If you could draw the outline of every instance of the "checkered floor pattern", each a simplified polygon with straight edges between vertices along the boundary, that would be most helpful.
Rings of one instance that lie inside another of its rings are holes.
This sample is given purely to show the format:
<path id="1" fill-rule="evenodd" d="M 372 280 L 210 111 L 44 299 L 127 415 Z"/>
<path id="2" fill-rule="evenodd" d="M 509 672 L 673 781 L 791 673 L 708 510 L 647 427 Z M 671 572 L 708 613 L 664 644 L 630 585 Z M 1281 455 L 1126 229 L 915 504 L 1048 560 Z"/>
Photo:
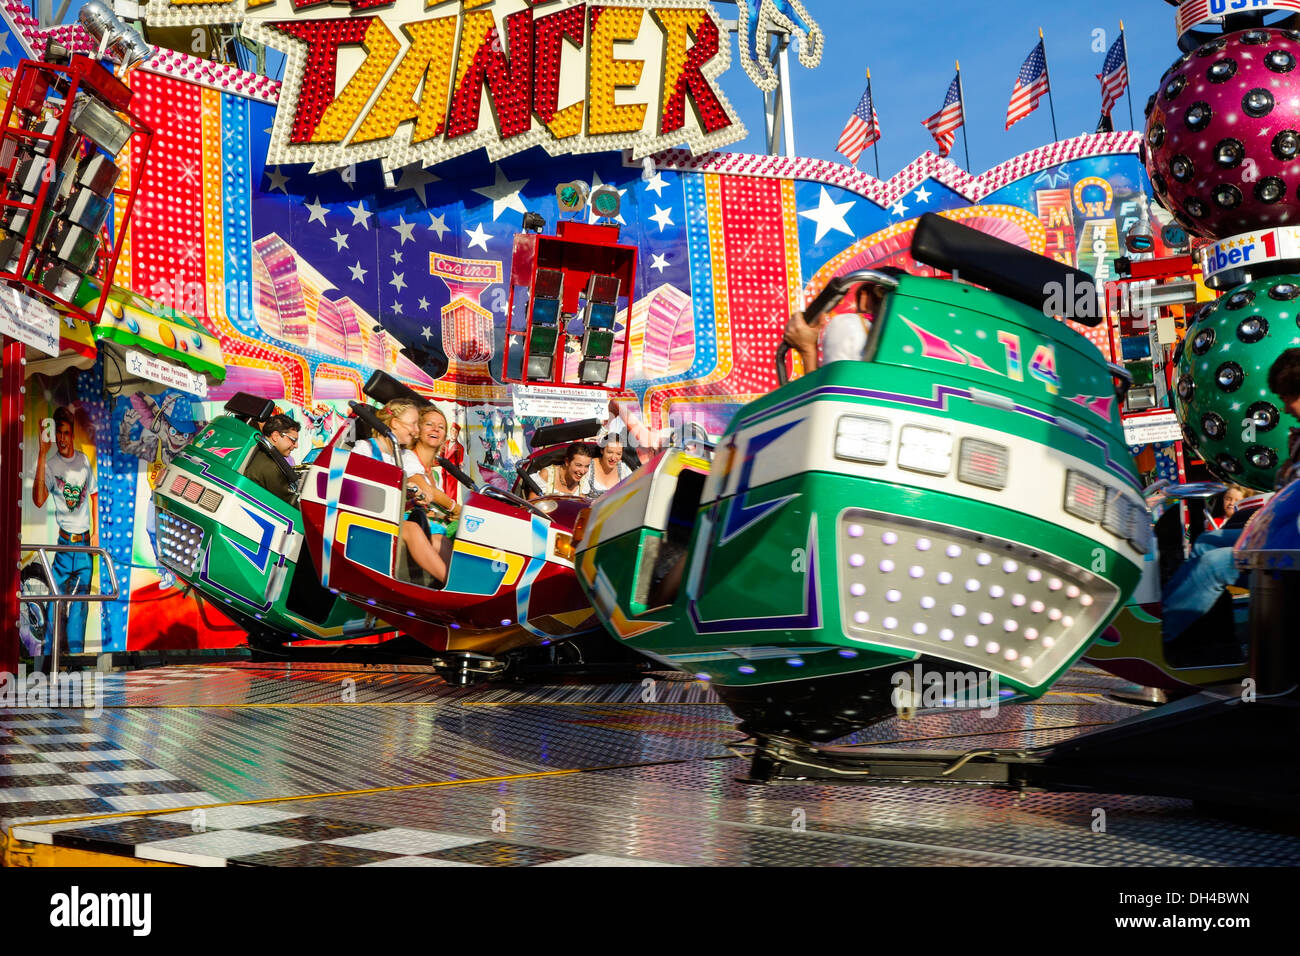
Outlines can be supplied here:
<path id="1" fill-rule="evenodd" d="M 0 711 L 0 825 L 6 826 L 25 820 L 147 810 L 219 802 L 216 797 L 193 786 L 100 735 L 86 731 L 82 721 L 66 717 L 56 711 Z"/>
<path id="2" fill-rule="evenodd" d="M 669 865 L 594 854 L 584 854 L 501 841 L 421 830 L 341 821 L 253 806 L 229 806 L 167 814 L 59 824 L 26 824 L 12 828 L 16 840 L 192 866 L 510 866 L 626 866 Z"/>

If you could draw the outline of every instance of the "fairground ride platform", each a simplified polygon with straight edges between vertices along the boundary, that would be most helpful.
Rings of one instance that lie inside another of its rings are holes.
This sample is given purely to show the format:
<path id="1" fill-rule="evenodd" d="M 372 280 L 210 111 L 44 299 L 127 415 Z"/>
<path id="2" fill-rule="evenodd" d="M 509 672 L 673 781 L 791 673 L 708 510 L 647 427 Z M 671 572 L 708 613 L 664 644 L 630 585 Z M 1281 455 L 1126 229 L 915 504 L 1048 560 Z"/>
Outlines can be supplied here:
<path id="1" fill-rule="evenodd" d="M 728 748 L 741 739 L 730 713 L 702 683 L 669 673 L 634 681 L 450 687 L 428 669 L 310 664 L 233 664 L 166 667 L 105 675 L 102 710 L 0 710 L 0 809 L 7 865 L 369 866 L 802 865 L 1002 866 L 1234 866 L 1300 864 L 1300 839 L 1204 814 L 1188 801 L 1125 796 L 740 782 L 748 763 Z M 971 711 L 933 711 L 877 725 L 847 742 L 944 749 L 1043 745 L 1128 717 L 1142 708 L 1108 696 L 1132 686 L 1092 668 L 1072 669 L 1038 704 L 1002 706 L 994 717 Z"/>

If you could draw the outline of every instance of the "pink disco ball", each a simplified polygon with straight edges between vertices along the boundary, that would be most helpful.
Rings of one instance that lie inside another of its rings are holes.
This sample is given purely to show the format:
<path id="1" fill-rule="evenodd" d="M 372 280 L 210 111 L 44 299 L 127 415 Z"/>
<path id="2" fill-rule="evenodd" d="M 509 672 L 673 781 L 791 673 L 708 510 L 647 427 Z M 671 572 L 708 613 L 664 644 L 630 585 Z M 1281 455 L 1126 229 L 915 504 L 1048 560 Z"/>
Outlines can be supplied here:
<path id="1" fill-rule="evenodd" d="M 1177 60 L 1162 78 L 1160 90 L 1149 100 L 1142 157 L 1159 202 L 1191 233 L 1214 239 L 1300 221 L 1300 61 L 1300 31 L 1258 28 L 1220 36 Z"/>

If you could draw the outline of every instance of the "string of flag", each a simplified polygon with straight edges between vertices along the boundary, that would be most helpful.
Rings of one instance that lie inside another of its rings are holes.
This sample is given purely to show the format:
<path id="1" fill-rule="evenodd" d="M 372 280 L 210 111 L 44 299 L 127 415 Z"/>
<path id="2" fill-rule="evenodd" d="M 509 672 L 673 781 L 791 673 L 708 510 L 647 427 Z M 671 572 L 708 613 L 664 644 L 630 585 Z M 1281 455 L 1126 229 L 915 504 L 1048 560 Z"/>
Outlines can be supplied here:
<path id="1" fill-rule="evenodd" d="M 1046 96 L 1052 117 L 1053 138 L 1058 139 L 1044 36 L 1040 28 L 1038 41 L 1023 62 L 1014 83 L 1006 115 L 1006 130 L 1033 113 Z M 882 134 L 879 119 L 873 104 L 870 70 L 867 70 L 867 87 L 840 135 L 836 150 L 855 166 L 865 150 L 877 144 Z M 934 139 L 940 156 L 948 156 L 956 141 L 956 133 L 960 129 L 965 140 L 966 121 L 960 66 L 957 62 L 955 75 L 949 85 L 940 109 L 921 121 Z M 1119 36 L 1108 50 L 1098 79 L 1101 85 L 1101 116 L 1098 132 L 1114 130 L 1109 114 L 1128 88 L 1127 50 L 1122 20 Z M 969 151 L 966 143 L 966 160 L 969 168 Z M 879 160 L 877 151 L 876 168 L 879 177 Z M 1130 125 L 1132 125 L 1132 110 L 1130 101 Z"/>

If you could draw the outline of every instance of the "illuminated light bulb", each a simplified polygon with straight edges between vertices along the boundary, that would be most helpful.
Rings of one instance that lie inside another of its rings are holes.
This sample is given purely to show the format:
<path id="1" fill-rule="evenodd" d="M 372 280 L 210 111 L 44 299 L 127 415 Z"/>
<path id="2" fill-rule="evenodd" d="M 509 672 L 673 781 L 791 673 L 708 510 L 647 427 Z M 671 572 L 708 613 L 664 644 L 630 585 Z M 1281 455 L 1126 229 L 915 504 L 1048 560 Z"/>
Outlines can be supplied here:
<path id="1" fill-rule="evenodd" d="M 965 589 L 969 592 L 974 593 L 980 589 L 980 584 L 977 580 L 972 578 L 967 580 L 965 583 Z"/>
<path id="2" fill-rule="evenodd" d="M 1018 652 L 1012 648 L 1008 648 L 1004 653 L 1004 659 L 1010 662 L 1015 661 L 1018 656 Z"/>
<path id="3" fill-rule="evenodd" d="M 1029 627 L 1024 630 L 1024 635 L 1027 640 L 1036 640 L 1039 635 L 1037 628 Z"/>
<path id="4" fill-rule="evenodd" d="M 985 651 L 990 654 L 997 654 L 1001 649 L 999 643 L 990 641 L 985 646 Z"/>
<path id="5" fill-rule="evenodd" d="M 977 557 L 977 564 L 984 566 L 991 564 L 992 558 L 989 554 L 981 552 Z"/>
<path id="6" fill-rule="evenodd" d="M 887 617 L 883 619 L 883 626 L 887 629 L 892 630 L 898 627 L 898 622 L 896 618 L 892 617 Z"/>
<path id="7" fill-rule="evenodd" d="M 1004 629 L 1007 633 L 1014 633 L 1018 628 L 1018 623 L 1017 621 L 1010 619 L 1005 620 L 1003 625 Z"/>
<path id="8" fill-rule="evenodd" d="M 1068 598 L 1073 599 L 1079 597 L 1080 593 L 1080 589 L 1074 585 L 1070 585 L 1066 590 L 1066 594 Z"/>
<path id="9" fill-rule="evenodd" d="M 854 615 L 854 621 L 858 624 L 865 624 L 869 622 L 870 616 L 867 611 L 857 611 Z"/>
<path id="10" fill-rule="evenodd" d="M 1036 583 L 1041 580 L 1043 576 L 1041 571 L 1036 568 L 1030 568 L 1027 572 L 1027 579 L 1031 582 Z"/>
<path id="11" fill-rule="evenodd" d="M 1005 594 L 1005 590 L 1000 585 L 994 584 L 989 589 L 990 596 L 994 598 L 1000 598 Z"/>
<path id="12" fill-rule="evenodd" d="M 1057 578 L 1052 578 L 1048 583 L 1049 590 L 1054 591 L 1060 591 L 1064 584 Z"/>
<path id="13" fill-rule="evenodd" d="M 856 553 L 849 556 L 849 564 L 855 568 L 864 566 L 865 562 L 865 556 Z"/>
<path id="14" fill-rule="evenodd" d="M 927 538 L 919 538 L 916 543 L 916 549 L 919 551 L 927 551 L 931 549 L 933 543 Z"/>
<path id="15" fill-rule="evenodd" d="M 756 668 L 750 665 L 741 665 L 738 669 L 739 672 L 743 674 L 752 674 L 756 672 Z"/>
<path id="16" fill-rule="evenodd" d="M 844 658 L 856 658 L 858 655 L 858 651 L 851 649 L 840 649 L 837 654 Z"/>
<path id="17" fill-rule="evenodd" d="M 1048 636 L 1042 637 L 1042 645 L 1046 648 L 1051 648 L 1056 643 L 1055 638 Z"/>
<path id="18" fill-rule="evenodd" d="M 945 628 L 939 632 L 939 637 L 942 641 L 949 642 L 953 640 L 955 636 L 954 632 L 951 629 Z"/>
<path id="19" fill-rule="evenodd" d="M 901 592 L 895 589 L 888 590 L 885 595 L 887 601 L 891 603 L 898 603 L 901 599 Z"/>
<path id="20" fill-rule="evenodd" d="M 936 578 L 939 584 L 943 585 L 950 584 L 953 580 L 953 575 L 949 572 L 943 571 L 938 574 Z"/>
<path id="21" fill-rule="evenodd" d="M 804 661 L 798 657 L 793 657 L 786 660 L 786 662 L 789 666 L 796 667 L 800 667 L 804 665 Z"/>
<path id="22" fill-rule="evenodd" d="M 985 611 L 979 613 L 978 618 L 979 622 L 983 625 L 987 625 L 992 624 L 994 618 L 991 612 Z"/>
<path id="23" fill-rule="evenodd" d="M 955 617 L 961 617 L 965 615 L 967 611 L 966 606 L 961 604 L 954 604 L 951 608 L 951 614 Z"/>
<path id="24" fill-rule="evenodd" d="M 920 636 L 926 634 L 928 629 L 926 623 L 918 622 L 913 625 L 912 630 L 913 634 Z"/>
<path id="25" fill-rule="evenodd" d="M 923 596 L 920 601 L 920 606 L 924 609 L 928 610 L 933 608 L 936 603 L 934 598 L 929 596 Z"/>
<path id="26" fill-rule="evenodd" d="M 1061 622 L 1064 627 L 1068 628 L 1073 626 L 1074 622 L 1073 617 L 1067 615 L 1063 617 Z"/>
<path id="27" fill-rule="evenodd" d="M 1062 613 L 1058 608 L 1053 608 L 1048 611 L 1048 618 L 1053 621 L 1058 621 L 1062 618 Z"/>
<path id="28" fill-rule="evenodd" d="M 1026 598 L 1023 594 L 1017 593 L 1012 595 L 1011 600 L 1012 606 L 1021 607 L 1026 604 Z"/>
<path id="29" fill-rule="evenodd" d="M 918 579 L 924 576 L 924 570 L 922 567 L 913 565 L 909 570 L 909 576 L 914 579 Z"/>
<path id="30" fill-rule="evenodd" d="M 1026 656 L 1021 658 L 1021 666 L 1027 669 L 1033 667 L 1033 658 Z"/>
<path id="31" fill-rule="evenodd" d="M 894 532 L 890 531 L 885 531 L 881 537 L 882 543 L 886 545 L 893 545 L 897 543 L 898 539 L 898 535 Z"/>
<path id="32" fill-rule="evenodd" d="M 972 648 L 978 646 L 979 640 L 975 635 L 969 634 L 964 637 L 963 642 L 965 646 Z"/>
<path id="33" fill-rule="evenodd" d="M 861 597 L 865 595 L 866 590 L 865 585 L 859 582 L 855 582 L 850 587 L 850 593 L 856 597 Z"/>
<path id="34" fill-rule="evenodd" d="M 849 526 L 848 531 L 849 536 L 854 538 L 861 537 L 864 533 L 864 527 L 858 524 L 853 524 Z"/>
<path id="35" fill-rule="evenodd" d="M 878 565 L 879 569 L 882 573 L 891 573 L 895 568 L 894 562 L 888 559 L 882 559 Z"/>
<path id="36" fill-rule="evenodd" d="M 1019 566 L 1015 561 L 1007 559 L 1002 565 L 1004 573 L 1013 573 L 1018 570 Z"/>
<path id="37" fill-rule="evenodd" d="M 1037 614 L 1043 613 L 1045 609 L 1045 605 L 1042 601 L 1036 600 L 1029 605 L 1029 607 L 1032 613 Z"/>
<path id="38" fill-rule="evenodd" d="M 963 550 L 958 546 L 953 544 L 946 547 L 945 554 L 950 558 L 956 558 L 960 556 Z"/>
<path id="39" fill-rule="evenodd" d="M 1092 595 L 1085 593 L 1079 597 L 1080 604 L 1085 607 L 1089 607 L 1094 603 L 1094 599 Z"/>

